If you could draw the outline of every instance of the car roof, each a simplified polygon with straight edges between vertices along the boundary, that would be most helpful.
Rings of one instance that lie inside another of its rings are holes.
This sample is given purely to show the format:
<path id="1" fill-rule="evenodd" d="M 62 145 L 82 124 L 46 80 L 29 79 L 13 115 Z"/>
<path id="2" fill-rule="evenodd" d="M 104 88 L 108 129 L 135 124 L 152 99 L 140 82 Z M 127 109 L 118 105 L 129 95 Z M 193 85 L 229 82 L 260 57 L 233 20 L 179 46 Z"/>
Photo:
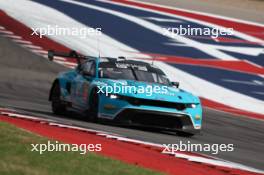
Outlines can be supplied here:
<path id="1" fill-rule="evenodd" d="M 137 66 L 141 66 L 146 67 L 147 71 L 150 72 L 161 74 L 161 75 L 165 75 L 163 71 L 162 71 L 154 65 L 146 62 L 135 60 L 128 59 L 130 60 L 128 60 L 123 57 L 115 58 L 107 57 L 103 57 L 99 59 L 99 66 L 104 68 L 115 67 L 116 67 L 116 64 L 123 64 Z"/>

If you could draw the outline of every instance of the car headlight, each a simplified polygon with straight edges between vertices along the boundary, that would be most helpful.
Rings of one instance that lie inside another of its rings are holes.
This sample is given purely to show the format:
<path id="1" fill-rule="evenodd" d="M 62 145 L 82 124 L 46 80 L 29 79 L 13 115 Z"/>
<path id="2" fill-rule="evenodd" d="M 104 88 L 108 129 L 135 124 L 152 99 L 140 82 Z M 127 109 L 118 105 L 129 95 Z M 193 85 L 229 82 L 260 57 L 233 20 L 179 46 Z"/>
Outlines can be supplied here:
<path id="1" fill-rule="evenodd" d="M 111 94 L 110 93 L 109 98 L 113 99 L 117 99 L 118 98 L 117 95 L 113 94 Z"/>
<path id="2" fill-rule="evenodd" d="M 106 94 L 106 96 L 112 99 L 117 99 L 119 97 L 115 94 Z"/>
<path id="3" fill-rule="evenodd" d="M 191 104 L 190 107 L 192 108 L 196 108 L 197 105 L 195 104 Z"/>
<path id="4" fill-rule="evenodd" d="M 197 106 L 197 104 L 192 103 L 190 104 L 185 105 L 188 107 L 186 108 L 196 108 Z"/>

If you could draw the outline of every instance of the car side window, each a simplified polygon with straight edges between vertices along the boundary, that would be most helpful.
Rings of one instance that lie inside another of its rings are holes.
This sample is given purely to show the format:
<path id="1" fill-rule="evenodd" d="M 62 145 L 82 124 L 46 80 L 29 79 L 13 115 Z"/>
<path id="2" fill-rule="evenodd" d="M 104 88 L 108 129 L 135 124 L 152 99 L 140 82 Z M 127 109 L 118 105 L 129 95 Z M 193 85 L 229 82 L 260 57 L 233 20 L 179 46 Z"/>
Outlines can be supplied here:
<path id="1" fill-rule="evenodd" d="M 95 62 L 93 60 L 92 62 L 92 66 L 91 64 L 90 72 L 93 77 L 95 76 L 96 72 Z"/>
<path id="2" fill-rule="evenodd" d="M 89 74 L 91 76 L 95 76 L 95 62 L 93 61 L 87 61 L 83 63 L 80 68 L 80 73 L 83 74 L 87 74 L 87 75 Z"/>

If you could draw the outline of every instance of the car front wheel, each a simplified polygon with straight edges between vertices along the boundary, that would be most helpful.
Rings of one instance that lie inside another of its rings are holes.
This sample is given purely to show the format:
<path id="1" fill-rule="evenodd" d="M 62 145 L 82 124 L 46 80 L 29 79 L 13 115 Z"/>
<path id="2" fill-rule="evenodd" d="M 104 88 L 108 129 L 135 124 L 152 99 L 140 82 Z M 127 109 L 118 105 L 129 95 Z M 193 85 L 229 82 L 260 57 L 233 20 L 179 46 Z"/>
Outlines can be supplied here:
<path id="1" fill-rule="evenodd" d="M 65 103 L 64 105 L 60 98 L 61 94 L 60 87 L 59 83 L 55 83 L 55 84 L 52 91 L 51 96 L 51 104 L 52 110 L 54 114 L 61 115 L 66 113 L 66 108 Z"/>
<path id="2" fill-rule="evenodd" d="M 98 94 L 96 89 L 93 89 L 91 93 L 90 99 L 89 101 L 89 105 L 90 109 L 89 107 L 88 117 L 90 121 L 94 122 L 98 122 L 98 115 L 99 99 L 99 94 Z"/>

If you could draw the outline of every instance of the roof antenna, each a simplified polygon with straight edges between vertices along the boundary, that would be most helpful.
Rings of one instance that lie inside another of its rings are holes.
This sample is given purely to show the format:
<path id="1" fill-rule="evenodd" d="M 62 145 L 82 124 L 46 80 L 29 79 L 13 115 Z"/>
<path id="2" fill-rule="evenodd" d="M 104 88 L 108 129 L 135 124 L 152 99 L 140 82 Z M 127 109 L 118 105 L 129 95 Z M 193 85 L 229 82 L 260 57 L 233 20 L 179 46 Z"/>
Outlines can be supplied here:
<path id="1" fill-rule="evenodd" d="M 99 59 L 101 57 L 100 52 L 100 37 L 101 33 L 97 35 L 97 48 L 99 57 L 98 55 Z"/>

